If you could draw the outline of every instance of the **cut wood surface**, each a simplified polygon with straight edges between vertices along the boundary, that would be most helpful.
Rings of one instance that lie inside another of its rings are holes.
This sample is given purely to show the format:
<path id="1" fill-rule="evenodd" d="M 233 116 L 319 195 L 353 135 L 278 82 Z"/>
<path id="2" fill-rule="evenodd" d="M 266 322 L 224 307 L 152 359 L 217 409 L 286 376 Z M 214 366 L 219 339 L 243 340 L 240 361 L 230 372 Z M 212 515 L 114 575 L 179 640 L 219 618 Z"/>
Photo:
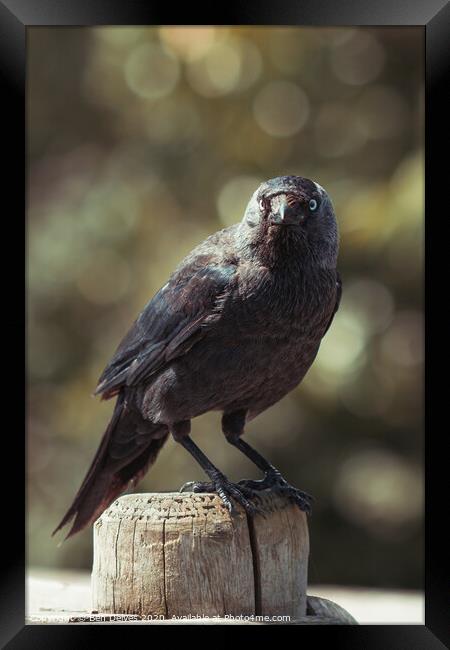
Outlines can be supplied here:
<path id="1" fill-rule="evenodd" d="M 173 493 L 124 495 L 113 503 L 94 524 L 94 558 L 92 578 L 93 610 L 106 613 L 161 616 L 167 618 L 197 616 L 215 617 L 234 616 L 288 616 L 291 620 L 306 617 L 307 571 L 309 544 L 306 516 L 289 500 L 264 491 L 257 500 L 265 515 L 247 516 L 240 506 L 236 506 L 237 514 L 231 515 L 216 494 Z"/>

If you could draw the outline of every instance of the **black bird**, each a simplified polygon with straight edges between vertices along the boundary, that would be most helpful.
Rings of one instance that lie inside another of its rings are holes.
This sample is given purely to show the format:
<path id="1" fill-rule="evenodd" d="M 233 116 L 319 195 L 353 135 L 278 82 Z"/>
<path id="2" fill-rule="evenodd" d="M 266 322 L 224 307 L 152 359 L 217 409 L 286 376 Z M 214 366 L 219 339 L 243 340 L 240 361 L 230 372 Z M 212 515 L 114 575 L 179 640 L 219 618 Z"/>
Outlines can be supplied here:
<path id="1" fill-rule="evenodd" d="M 341 283 L 336 267 L 338 250 L 338 231 L 332 203 L 325 190 L 315 182 L 298 176 L 283 176 L 264 182 L 253 194 L 241 222 L 212 234 L 183 260 L 166 283 L 148 303 L 124 338 L 101 376 L 95 393 L 104 399 L 117 398 L 113 415 L 88 472 L 71 506 L 54 533 L 75 517 L 68 537 L 94 522 L 107 506 L 131 484 L 135 486 L 153 463 L 170 433 L 199 463 L 210 479 L 209 483 L 192 483 L 193 491 L 216 491 L 232 512 L 234 499 L 252 513 L 256 507 L 251 498 L 258 490 L 270 488 L 286 493 L 304 510 L 309 511 L 311 497 L 288 484 L 277 470 L 241 438 L 246 423 L 275 403 L 300 383 L 316 356 L 322 338 L 327 331 L 339 306 Z M 190 438 L 191 419 L 210 410 L 222 411 L 222 429 L 228 441 L 252 460 L 265 475 L 262 480 L 231 483 L 210 461 Z"/>

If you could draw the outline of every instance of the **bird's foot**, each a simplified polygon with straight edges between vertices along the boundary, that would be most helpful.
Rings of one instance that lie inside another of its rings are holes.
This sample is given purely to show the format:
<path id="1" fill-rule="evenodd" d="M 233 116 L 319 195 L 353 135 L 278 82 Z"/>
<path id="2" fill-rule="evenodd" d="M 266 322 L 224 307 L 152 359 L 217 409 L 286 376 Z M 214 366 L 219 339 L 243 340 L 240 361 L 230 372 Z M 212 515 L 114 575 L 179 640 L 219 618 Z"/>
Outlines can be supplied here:
<path id="1" fill-rule="evenodd" d="M 209 482 L 205 481 L 189 481 L 182 485 L 179 491 L 182 492 L 207 493 L 215 493 L 215 488 L 214 483 L 210 481 Z"/>
<path id="2" fill-rule="evenodd" d="M 209 493 L 217 493 L 231 514 L 236 512 L 235 508 L 233 504 L 233 500 L 242 505 L 246 512 L 251 515 L 260 514 L 265 515 L 261 508 L 250 500 L 254 500 L 256 495 L 253 490 L 241 485 L 235 484 L 230 481 L 222 474 L 218 474 L 216 478 L 209 482 L 193 481 L 187 482 L 180 488 L 180 492 Z"/>
<path id="3" fill-rule="evenodd" d="M 288 497 L 303 511 L 310 513 L 312 507 L 313 497 L 289 484 L 277 470 L 269 470 L 265 475 L 264 479 L 258 480 L 245 480 L 239 481 L 237 485 L 242 489 L 243 488 L 258 492 L 266 489 Z"/>

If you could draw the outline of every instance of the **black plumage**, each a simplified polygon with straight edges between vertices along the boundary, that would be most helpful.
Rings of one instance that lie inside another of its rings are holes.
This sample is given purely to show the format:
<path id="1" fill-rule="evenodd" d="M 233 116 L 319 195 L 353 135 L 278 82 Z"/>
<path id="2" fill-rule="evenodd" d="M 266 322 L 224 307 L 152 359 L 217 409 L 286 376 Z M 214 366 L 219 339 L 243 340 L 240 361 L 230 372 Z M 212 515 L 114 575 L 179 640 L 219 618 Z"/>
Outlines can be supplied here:
<path id="1" fill-rule="evenodd" d="M 114 413 L 86 477 L 72 505 L 56 530 L 75 517 L 69 536 L 93 522 L 110 503 L 132 483 L 136 484 L 149 468 L 170 433 L 199 461 L 212 482 L 192 484 L 195 491 L 216 490 L 231 510 L 233 498 L 251 512 L 256 508 L 251 497 L 256 490 L 269 487 L 286 492 L 305 510 L 310 509 L 310 497 L 287 483 L 278 471 L 240 438 L 247 422 L 278 401 L 300 383 L 315 358 L 322 338 L 328 329 L 339 305 L 341 285 L 336 266 L 338 250 L 338 230 L 331 201 L 324 189 L 314 182 L 297 176 L 284 176 L 264 182 L 252 196 L 241 222 L 213 234 L 190 253 L 146 306 L 122 341 L 101 376 L 96 391 L 104 400 L 117 396 Z M 223 411 L 222 428 L 228 441 L 248 456 L 266 474 L 263 480 L 232 483 L 211 463 L 189 437 L 191 419 L 210 410 Z"/>

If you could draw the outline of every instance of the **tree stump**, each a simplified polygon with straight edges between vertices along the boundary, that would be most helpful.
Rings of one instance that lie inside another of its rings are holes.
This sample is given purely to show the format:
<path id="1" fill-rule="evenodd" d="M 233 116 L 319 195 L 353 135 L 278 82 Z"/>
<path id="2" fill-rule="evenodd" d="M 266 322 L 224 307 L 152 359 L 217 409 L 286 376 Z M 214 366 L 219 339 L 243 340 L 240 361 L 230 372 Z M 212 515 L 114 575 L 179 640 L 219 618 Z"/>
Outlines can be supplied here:
<path id="1" fill-rule="evenodd" d="M 136 494 L 122 496 L 107 509 L 94 525 L 94 559 L 92 577 L 94 610 L 111 614 L 134 614 L 152 617 L 178 617 L 271 616 L 280 615 L 297 619 L 306 616 L 307 570 L 309 543 L 306 515 L 288 499 L 261 491 L 258 501 L 266 515 L 248 516 L 240 506 L 236 505 L 237 514 L 231 516 L 217 495 L 188 493 Z"/>

